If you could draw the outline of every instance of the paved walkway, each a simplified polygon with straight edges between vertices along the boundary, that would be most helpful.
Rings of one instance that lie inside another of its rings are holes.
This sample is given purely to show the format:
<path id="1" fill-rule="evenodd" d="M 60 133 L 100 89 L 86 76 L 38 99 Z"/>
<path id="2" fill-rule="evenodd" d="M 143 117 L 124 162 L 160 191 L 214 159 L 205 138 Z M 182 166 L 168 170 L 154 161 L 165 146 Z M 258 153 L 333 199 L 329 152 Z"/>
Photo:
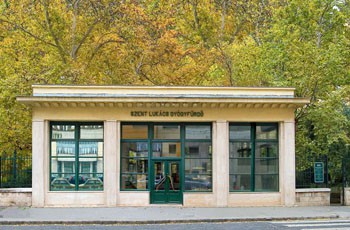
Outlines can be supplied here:
<path id="1" fill-rule="evenodd" d="M 0 225 L 11 224 L 143 224 L 181 222 L 181 223 L 200 222 L 255 221 L 301 220 L 310 219 L 350 219 L 350 207 L 342 206 L 304 207 L 259 207 L 237 208 L 186 208 L 178 206 L 152 206 L 148 207 L 124 207 L 102 208 L 41 208 L 19 207 L 6 207 L 0 208 Z"/>

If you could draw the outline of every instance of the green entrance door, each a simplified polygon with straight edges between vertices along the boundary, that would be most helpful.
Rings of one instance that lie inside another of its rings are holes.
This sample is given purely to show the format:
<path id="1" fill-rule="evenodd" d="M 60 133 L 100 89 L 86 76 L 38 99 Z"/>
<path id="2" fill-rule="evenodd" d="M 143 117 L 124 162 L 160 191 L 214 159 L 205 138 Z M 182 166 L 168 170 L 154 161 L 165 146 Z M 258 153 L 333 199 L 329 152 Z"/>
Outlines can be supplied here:
<path id="1" fill-rule="evenodd" d="M 151 186 L 151 203 L 156 204 L 163 204 L 172 203 L 181 204 L 182 202 L 181 175 L 180 177 L 181 168 L 180 160 L 153 160 L 152 162 L 151 177 L 153 182 Z"/>

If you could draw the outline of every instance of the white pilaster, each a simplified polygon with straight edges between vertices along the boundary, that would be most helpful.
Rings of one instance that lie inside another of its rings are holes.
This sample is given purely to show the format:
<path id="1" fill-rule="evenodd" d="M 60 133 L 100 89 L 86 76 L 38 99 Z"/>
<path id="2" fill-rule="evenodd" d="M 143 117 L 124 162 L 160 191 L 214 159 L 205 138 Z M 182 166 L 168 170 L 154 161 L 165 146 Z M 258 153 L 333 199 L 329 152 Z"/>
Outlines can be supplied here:
<path id="1" fill-rule="evenodd" d="M 118 132 L 117 125 L 117 121 L 113 120 L 108 120 L 110 121 L 105 121 L 104 126 L 104 143 L 105 147 L 104 158 L 104 185 L 106 204 L 108 206 L 117 206 L 117 196 L 119 180 L 117 173 L 118 158 L 117 155 L 117 142 L 117 138 Z"/>
<path id="2" fill-rule="evenodd" d="M 229 145 L 228 132 L 229 130 L 227 121 L 216 121 L 213 125 L 213 185 L 213 190 L 216 197 L 216 203 L 217 207 L 225 207 L 228 205 L 229 185 L 229 151 L 228 149 Z"/>
<path id="3" fill-rule="evenodd" d="M 282 130 L 283 134 L 281 139 L 280 139 L 283 143 L 283 150 L 281 155 L 283 163 L 282 167 L 283 173 L 283 182 L 282 186 L 283 192 L 282 194 L 285 206 L 291 206 L 295 205 L 296 194 L 295 183 L 295 123 L 289 121 L 284 123 Z"/>
<path id="4" fill-rule="evenodd" d="M 44 174 L 49 174 L 49 169 L 45 167 L 45 159 L 48 158 L 44 155 L 49 153 L 45 150 L 46 143 L 47 141 L 47 137 L 48 133 L 46 133 L 45 124 L 45 120 L 33 120 L 32 123 L 32 207 L 44 207 L 45 203 L 45 179 L 48 176 Z"/>

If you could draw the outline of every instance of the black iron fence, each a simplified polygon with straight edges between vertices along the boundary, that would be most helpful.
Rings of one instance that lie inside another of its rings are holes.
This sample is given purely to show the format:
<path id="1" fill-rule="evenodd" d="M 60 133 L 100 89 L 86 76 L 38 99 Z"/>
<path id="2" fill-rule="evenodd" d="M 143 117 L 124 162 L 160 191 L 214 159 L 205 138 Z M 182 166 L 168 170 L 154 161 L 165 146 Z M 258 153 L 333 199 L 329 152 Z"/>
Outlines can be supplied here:
<path id="1" fill-rule="evenodd" d="M 27 188 L 32 186 L 32 160 L 31 156 L 27 153 L 20 153 L 15 151 L 11 154 L 3 152 L 0 156 L 0 188 Z"/>
<path id="2" fill-rule="evenodd" d="M 296 158 L 296 188 L 325 188 L 329 187 L 330 178 L 328 168 L 328 160 L 327 156 L 320 156 L 316 157 L 310 157 L 307 159 L 300 159 Z"/>

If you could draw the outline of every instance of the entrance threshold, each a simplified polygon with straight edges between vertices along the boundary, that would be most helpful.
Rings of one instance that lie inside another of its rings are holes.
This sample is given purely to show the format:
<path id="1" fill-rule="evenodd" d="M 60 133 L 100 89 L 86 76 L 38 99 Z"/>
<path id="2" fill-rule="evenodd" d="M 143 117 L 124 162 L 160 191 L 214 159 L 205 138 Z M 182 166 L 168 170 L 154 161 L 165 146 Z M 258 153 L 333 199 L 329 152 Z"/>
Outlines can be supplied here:
<path id="1" fill-rule="evenodd" d="M 175 204 L 169 203 L 165 203 L 163 204 L 151 204 L 148 206 L 153 207 L 184 207 L 184 205 L 182 204 Z"/>

